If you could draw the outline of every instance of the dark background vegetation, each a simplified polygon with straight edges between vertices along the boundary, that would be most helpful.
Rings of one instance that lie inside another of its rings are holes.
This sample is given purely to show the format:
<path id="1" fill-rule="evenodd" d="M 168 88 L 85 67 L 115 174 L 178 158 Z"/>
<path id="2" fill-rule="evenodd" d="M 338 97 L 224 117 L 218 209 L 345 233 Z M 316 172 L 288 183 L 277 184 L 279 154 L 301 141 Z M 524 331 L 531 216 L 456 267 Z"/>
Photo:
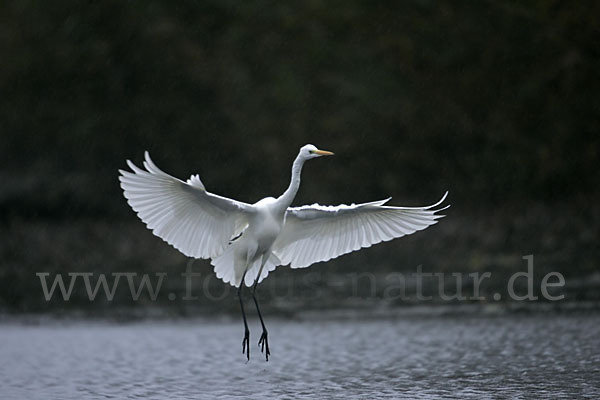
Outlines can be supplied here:
<path id="1" fill-rule="evenodd" d="M 497 288 L 505 285 L 505 277 L 526 267 L 522 255 L 535 254 L 537 280 L 547 271 L 560 271 L 567 279 L 567 300 L 598 299 L 600 102 L 600 3 L 559 1 L 303 1 L 11 1 L 0 2 L 0 309 L 11 312 L 31 312 L 95 306 L 113 311 L 128 302 L 126 291 L 113 302 L 89 302 L 77 288 L 72 302 L 44 302 L 36 272 L 140 272 L 166 271 L 175 276 L 184 270 L 187 259 L 148 231 L 127 205 L 118 185 L 117 172 L 128 158 L 138 163 L 147 149 L 159 166 L 181 179 L 198 172 L 210 191 L 248 202 L 283 192 L 288 182 L 291 163 L 301 145 L 308 143 L 336 152 L 336 157 L 307 163 L 296 204 L 311 203 L 334 204 L 367 201 L 393 196 L 395 205 L 426 205 L 450 190 L 448 217 L 425 232 L 312 267 L 318 274 L 312 282 L 345 299 L 344 283 L 350 273 L 366 271 L 380 275 L 395 271 L 410 273 L 420 264 L 424 271 L 468 272 L 493 271 Z M 311 270 L 291 271 L 281 267 L 267 280 L 280 287 L 294 285 Z M 211 275 L 209 262 L 196 261 L 193 269 Z M 232 296 L 226 300 L 198 306 L 235 307 Z M 157 303 L 185 307 L 179 302 L 169 302 L 164 294 Z M 334 276 L 342 277 L 340 287 L 330 288 Z"/>

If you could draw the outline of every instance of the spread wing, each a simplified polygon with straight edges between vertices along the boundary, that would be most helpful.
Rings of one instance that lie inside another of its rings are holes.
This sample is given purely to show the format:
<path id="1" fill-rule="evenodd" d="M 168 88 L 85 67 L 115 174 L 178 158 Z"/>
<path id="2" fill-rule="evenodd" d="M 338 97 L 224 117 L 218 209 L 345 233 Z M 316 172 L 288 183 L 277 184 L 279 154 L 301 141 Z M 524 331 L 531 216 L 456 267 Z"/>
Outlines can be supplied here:
<path id="1" fill-rule="evenodd" d="M 160 170 L 145 151 L 144 169 L 139 168 L 128 159 L 127 163 L 133 172 L 119 170 L 121 186 L 130 206 L 153 233 L 167 242 L 187 256 L 198 258 L 212 258 L 221 254 L 231 238 L 243 230 L 247 224 L 247 217 L 251 210 L 251 206 L 245 203 L 230 199 L 207 192 L 198 175 L 193 175 L 186 183 Z"/>
<path id="2" fill-rule="evenodd" d="M 291 264 L 291 268 L 304 268 L 314 263 L 331 259 L 339 256 L 383 241 L 387 241 L 422 230 L 436 223 L 443 215 L 435 214 L 449 207 L 434 209 L 443 202 L 447 195 L 447 191 L 439 202 L 427 207 L 401 207 L 383 206 L 390 199 L 356 205 L 322 206 L 317 204 L 309 206 L 287 208 L 285 223 L 281 233 L 273 247 L 273 252 L 281 261 L 283 265 Z"/>

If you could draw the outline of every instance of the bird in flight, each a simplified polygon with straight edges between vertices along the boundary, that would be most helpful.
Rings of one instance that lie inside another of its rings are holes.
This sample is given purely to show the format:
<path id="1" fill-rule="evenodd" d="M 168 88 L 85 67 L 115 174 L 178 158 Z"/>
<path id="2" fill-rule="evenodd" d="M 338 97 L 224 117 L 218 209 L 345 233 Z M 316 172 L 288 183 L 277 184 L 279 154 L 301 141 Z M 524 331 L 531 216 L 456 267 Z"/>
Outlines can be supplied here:
<path id="1" fill-rule="evenodd" d="M 242 344 L 242 352 L 250 360 L 249 332 L 242 295 L 242 286 L 249 286 L 263 330 L 258 345 L 268 361 L 270 353 L 268 335 L 256 296 L 256 287 L 276 266 L 289 264 L 291 268 L 303 268 L 385 241 L 411 234 L 434 224 L 443 216 L 436 213 L 449 207 L 437 208 L 447 196 L 447 191 L 438 203 L 424 207 L 398 207 L 385 205 L 390 199 L 352 205 L 324 206 L 318 204 L 290 207 L 299 188 L 303 165 L 308 160 L 334 154 L 309 144 L 301 148 L 292 166 L 291 181 L 284 193 L 277 198 L 267 197 L 253 204 L 248 204 L 208 192 L 198 175 L 193 175 L 185 182 L 160 170 L 145 151 L 144 170 L 127 160 L 130 171 L 119 170 L 121 186 L 128 203 L 152 232 L 187 256 L 195 258 L 210 259 L 217 277 L 237 288 L 245 332 Z"/>

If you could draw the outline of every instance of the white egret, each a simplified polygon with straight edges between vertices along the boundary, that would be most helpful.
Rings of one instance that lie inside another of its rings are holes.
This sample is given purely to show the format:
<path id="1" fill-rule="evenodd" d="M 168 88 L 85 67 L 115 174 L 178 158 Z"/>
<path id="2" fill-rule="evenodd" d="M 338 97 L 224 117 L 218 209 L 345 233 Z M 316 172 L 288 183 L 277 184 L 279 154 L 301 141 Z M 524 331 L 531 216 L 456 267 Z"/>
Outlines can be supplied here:
<path id="1" fill-rule="evenodd" d="M 383 205 L 391 199 L 360 204 L 329 206 L 315 204 L 308 206 L 290 207 L 299 188 L 302 168 L 306 160 L 334 154 L 309 144 L 301 148 L 293 164 L 290 185 L 279 198 L 267 197 L 254 204 L 248 204 L 211 193 L 206 190 L 198 175 L 193 175 L 185 182 L 160 170 L 145 151 L 144 171 L 127 159 L 127 163 L 133 172 L 119 170 L 121 186 L 128 203 L 152 232 L 189 257 L 210 259 L 217 277 L 237 288 L 245 331 L 241 349 L 250 360 L 249 331 L 242 298 L 242 285 L 250 286 L 263 331 L 258 343 L 267 360 L 269 356 L 268 335 L 255 294 L 257 284 L 279 265 L 288 265 L 292 268 L 304 268 L 374 244 L 414 233 L 436 223 L 443 216 L 435 213 L 447 208 L 433 209 L 444 201 L 447 192 L 437 204 L 425 207 L 396 207 Z"/>

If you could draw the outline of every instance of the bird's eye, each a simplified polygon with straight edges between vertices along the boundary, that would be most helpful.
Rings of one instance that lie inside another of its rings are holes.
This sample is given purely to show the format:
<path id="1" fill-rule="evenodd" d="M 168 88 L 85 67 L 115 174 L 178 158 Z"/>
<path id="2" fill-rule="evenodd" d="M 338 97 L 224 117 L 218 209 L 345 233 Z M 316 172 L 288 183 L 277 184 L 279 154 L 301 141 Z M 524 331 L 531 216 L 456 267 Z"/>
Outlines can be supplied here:
<path id="1" fill-rule="evenodd" d="M 311 154 L 314 154 L 314 150 L 309 150 L 310 155 Z"/>

